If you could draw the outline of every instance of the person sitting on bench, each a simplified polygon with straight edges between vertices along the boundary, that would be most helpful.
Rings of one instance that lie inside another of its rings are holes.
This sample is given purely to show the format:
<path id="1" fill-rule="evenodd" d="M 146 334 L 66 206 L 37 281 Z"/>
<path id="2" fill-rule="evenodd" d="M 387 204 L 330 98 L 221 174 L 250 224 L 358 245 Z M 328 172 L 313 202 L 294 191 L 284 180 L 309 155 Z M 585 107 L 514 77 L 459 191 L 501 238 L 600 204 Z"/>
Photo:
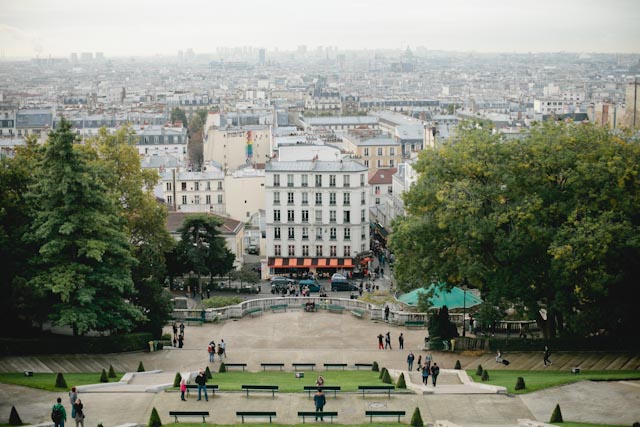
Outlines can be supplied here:
<path id="1" fill-rule="evenodd" d="M 500 351 L 501 350 L 497 350 L 497 354 L 495 359 L 496 363 L 502 363 L 502 355 Z"/>

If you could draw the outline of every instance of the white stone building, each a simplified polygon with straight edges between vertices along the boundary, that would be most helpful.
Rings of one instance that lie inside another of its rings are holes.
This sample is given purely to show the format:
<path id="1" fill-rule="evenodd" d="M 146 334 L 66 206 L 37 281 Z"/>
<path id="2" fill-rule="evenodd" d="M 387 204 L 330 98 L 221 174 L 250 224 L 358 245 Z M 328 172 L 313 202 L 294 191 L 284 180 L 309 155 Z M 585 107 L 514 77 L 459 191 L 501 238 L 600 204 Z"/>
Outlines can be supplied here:
<path id="1" fill-rule="evenodd" d="M 225 207 L 225 192 L 224 183 L 225 177 L 223 172 L 219 170 L 212 170 L 200 172 L 193 172 L 174 170 L 165 171 L 161 175 L 162 197 L 171 210 L 185 212 L 201 212 L 214 213 L 222 215 L 226 212 Z"/>

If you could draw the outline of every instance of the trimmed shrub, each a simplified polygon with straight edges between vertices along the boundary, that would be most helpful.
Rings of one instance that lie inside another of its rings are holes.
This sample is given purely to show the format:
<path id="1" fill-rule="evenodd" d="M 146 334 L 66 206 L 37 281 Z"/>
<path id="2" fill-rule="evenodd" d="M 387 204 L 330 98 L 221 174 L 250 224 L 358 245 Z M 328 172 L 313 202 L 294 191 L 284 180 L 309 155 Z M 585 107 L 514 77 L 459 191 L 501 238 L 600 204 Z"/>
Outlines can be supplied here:
<path id="1" fill-rule="evenodd" d="M 461 364 L 459 360 L 456 360 L 455 366 L 454 369 L 456 370 L 460 370 L 462 369 Z"/>
<path id="2" fill-rule="evenodd" d="M 108 377 L 111 378 L 116 378 L 116 374 L 114 370 L 112 365 L 109 366 Z"/>
<path id="3" fill-rule="evenodd" d="M 405 378 L 403 373 L 401 373 L 396 384 L 396 388 L 401 389 L 405 389 L 407 388 Z"/>
<path id="4" fill-rule="evenodd" d="M 411 418 L 410 426 L 414 427 L 423 427 L 424 425 L 419 408 L 417 407 L 416 407 Z"/>
<path id="5" fill-rule="evenodd" d="M 516 390 L 521 390 L 526 388 L 525 382 L 523 377 L 518 377 L 516 382 L 515 389 Z"/>
<path id="6" fill-rule="evenodd" d="M 182 379 L 180 372 L 176 372 L 174 379 L 173 387 L 179 387 Z"/>
<path id="7" fill-rule="evenodd" d="M 145 370 L 144 366 L 142 362 L 143 361 L 140 361 L 138 367 L 137 372 L 144 372 Z"/>
<path id="8" fill-rule="evenodd" d="M 23 424 L 17 411 L 15 407 L 16 406 L 12 406 L 9 419 L 9 425 L 15 426 L 19 426 Z"/>
<path id="9" fill-rule="evenodd" d="M 382 382 L 388 384 L 392 384 L 392 380 L 390 375 L 387 369 L 385 369 L 384 372 L 382 379 Z"/>
<path id="10" fill-rule="evenodd" d="M 219 369 L 219 373 L 223 373 L 227 371 L 226 367 L 224 363 L 225 362 L 221 362 Z"/>
<path id="11" fill-rule="evenodd" d="M 476 375 L 478 376 L 482 376 L 483 370 L 482 366 L 480 365 L 479 364 L 476 370 Z"/>
<path id="12" fill-rule="evenodd" d="M 153 407 L 150 417 L 148 427 L 160 427 L 162 424 L 158 413 L 155 407 Z"/>
<path id="13" fill-rule="evenodd" d="M 372 365 L 372 371 L 377 372 L 379 371 L 379 367 L 377 362 L 375 360 Z"/>
<path id="14" fill-rule="evenodd" d="M 56 379 L 55 383 L 55 387 L 60 388 L 68 388 L 67 384 L 62 373 L 58 373 Z"/>
<path id="15" fill-rule="evenodd" d="M 561 411 L 559 404 L 557 404 L 552 414 L 549 422 L 552 423 L 562 423 L 563 419 Z"/>
<path id="16" fill-rule="evenodd" d="M 379 379 L 382 379 L 384 375 L 384 372 L 387 370 L 386 367 L 382 367 L 382 369 L 380 371 L 379 375 Z"/>
<path id="17" fill-rule="evenodd" d="M 488 381 L 489 379 L 489 375 L 487 370 L 483 370 L 481 378 L 482 381 Z"/>
<path id="18" fill-rule="evenodd" d="M 100 382 L 103 383 L 108 383 L 109 381 L 108 376 L 107 378 L 107 374 L 105 370 L 106 369 L 102 369 L 101 375 L 100 378 Z"/>
<path id="19" fill-rule="evenodd" d="M 210 370 L 208 366 L 207 366 L 205 370 L 205 377 L 208 379 L 212 379 L 212 375 Z"/>

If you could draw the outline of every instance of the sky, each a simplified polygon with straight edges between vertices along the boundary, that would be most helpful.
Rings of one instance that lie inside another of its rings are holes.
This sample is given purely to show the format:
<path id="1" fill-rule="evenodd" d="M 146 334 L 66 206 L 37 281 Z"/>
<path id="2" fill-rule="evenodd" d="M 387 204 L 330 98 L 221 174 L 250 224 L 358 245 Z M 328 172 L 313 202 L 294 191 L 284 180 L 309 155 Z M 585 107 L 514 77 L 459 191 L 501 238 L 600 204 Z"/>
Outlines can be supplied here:
<path id="1" fill-rule="evenodd" d="M 336 46 L 340 49 L 401 49 L 420 46 L 435 50 L 488 52 L 587 52 L 640 53 L 640 0 L 317 0 L 243 0 L 237 1 L 191 0 L 0 0 L 0 55 L 4 57 L 67 56 L 72 52 L 104 52 L 107 57 L 127 55 L 174 55 L 180 50 L 191 48 L 197 53 L 215 52 L 216 48 L 250 46 L 291 51 L 301 44 L 312 50 L 317 46 Z"/>

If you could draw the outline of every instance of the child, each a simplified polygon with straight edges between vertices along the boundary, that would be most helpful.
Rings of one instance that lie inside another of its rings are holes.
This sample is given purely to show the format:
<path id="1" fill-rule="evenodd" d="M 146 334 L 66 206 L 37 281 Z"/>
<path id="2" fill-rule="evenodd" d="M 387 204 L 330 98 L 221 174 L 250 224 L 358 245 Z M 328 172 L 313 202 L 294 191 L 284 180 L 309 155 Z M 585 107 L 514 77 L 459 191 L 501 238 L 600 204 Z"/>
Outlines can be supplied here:
<path id="1" fill-rule="evenodd" d="M 187 389 L 186 384 L 186 380 L 183 378 L 182 377 L 180 384 L 181 399 L 182 401 L 186 401 L 185 397 L 185 393 Z"/>

